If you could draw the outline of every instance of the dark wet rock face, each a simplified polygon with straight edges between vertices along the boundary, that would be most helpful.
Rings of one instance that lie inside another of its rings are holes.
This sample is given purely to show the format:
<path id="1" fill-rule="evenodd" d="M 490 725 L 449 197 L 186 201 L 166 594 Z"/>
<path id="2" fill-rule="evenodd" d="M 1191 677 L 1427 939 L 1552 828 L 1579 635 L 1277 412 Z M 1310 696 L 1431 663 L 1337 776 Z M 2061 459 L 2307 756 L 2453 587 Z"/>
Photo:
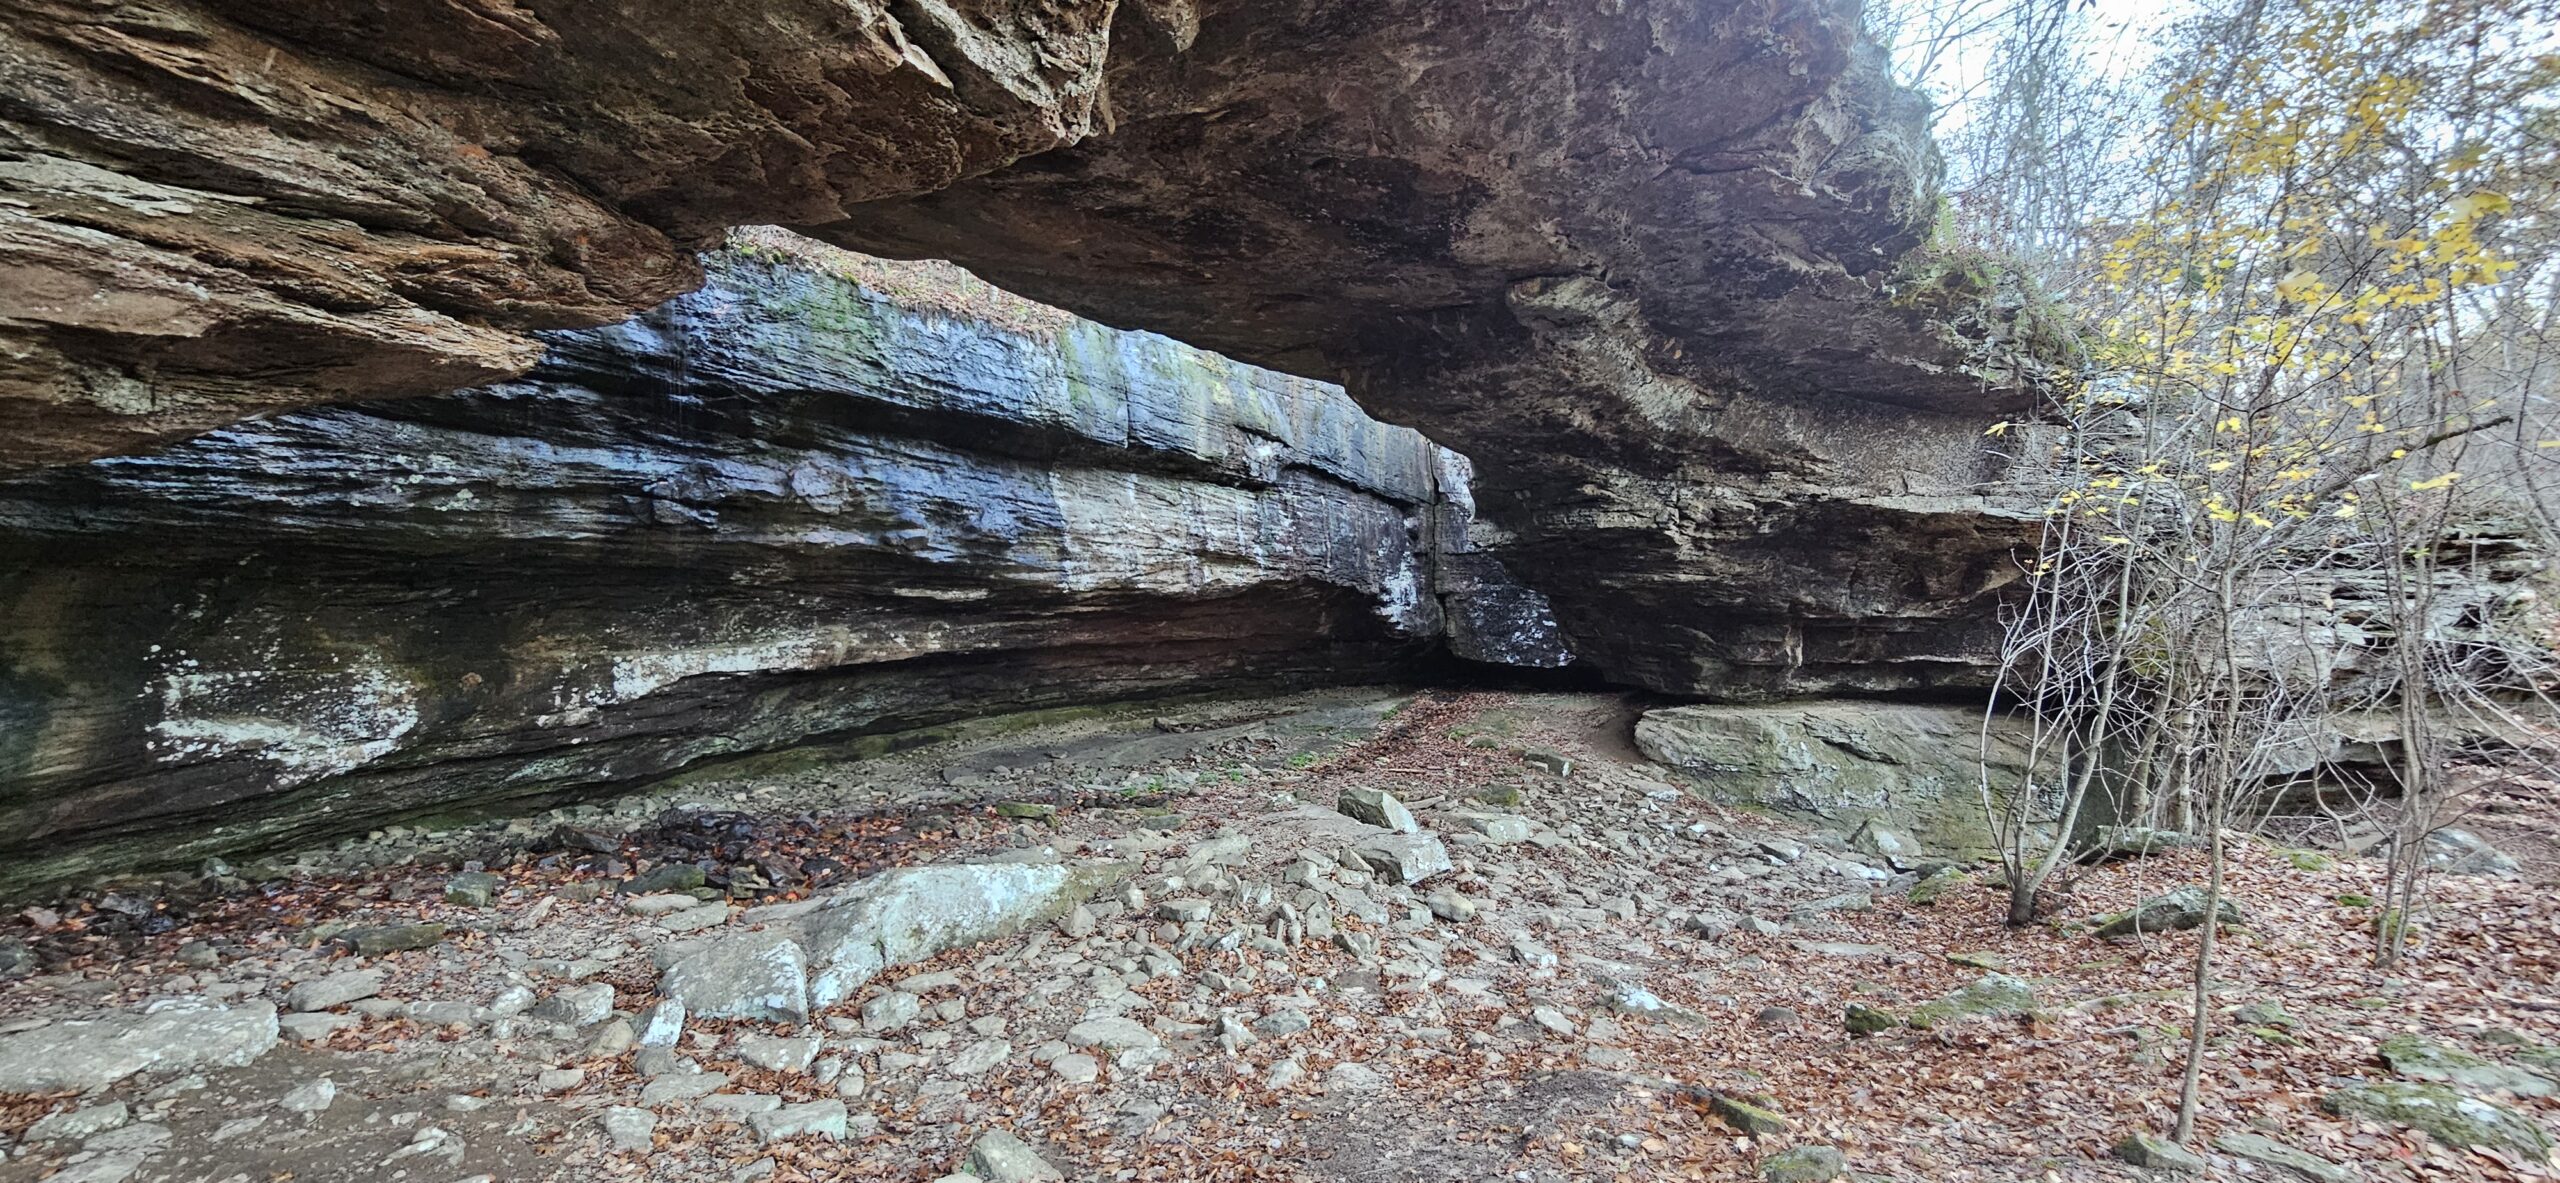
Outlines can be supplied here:
<path id="1" fill-rule="evenodd" d="M 588 796 L 710 762 L 993 714 L 1187 691 L 1258 689 L 1398 676 L 1439 645 L 1445 616 L 1432 540 L 1460 463 L 1414 432 L 1371 421 L 1335 387 L 1251 368 L 1156 338 L 1051 315 L 1012 327 L 898 306 L 845 280 L 795 263 L 721 253 L 706 288 L 623 326 L 555 337 L 548 360 L 527 378 L 456 395 L 308 410 L 229 428 L 165 449 L 0 484 L 0 891 L 96 867 L 189 865 L 203 855 L 333 835 L 395 818 Z M 1477 562 L 1469 586 L 1505 603 L 1536 599 Z M 1552 632 L 1521 641 L 1535 661 L 1556 652 Z M 1457 616 L 1484 613 L 1453 592 Z"/>
<path id="2" fill-rule="evenodd" d="M 1478 547 L 1545 594 L 1576 654 L 1612 678 L 1657 689 L 1728 698 L 1969 686 L 1983 682 L 1992 596 L 2014 577 L 2009 552 L 2034 524 L 1996 511 L 2004 465 L 1986 450 L 1984 423 L 2016 414 L 2050 350 L 2031 313 L 1983 277 L 1919 264 L 1936 169 L 1917 99 L 1891 86 L 1849 0 L 1460 0 L 1066 0 L 1034 6 L 967 0 L 762 0 L 681 8 L 600 0 L 511 7 L 410 0 L 139 0 L 104 10 L 78 0 L 2 0 L 0 126 L 0 468 L 124 453 L 278 407 L 453 389 L 521 373 L 535 361 L 533 330 L 608 324 L 699 283 L 691 252 L 729 225 L 775 222 L 873 252 L 951 258 L 1036 298 L 1288 372 L 1342 382 L 1373 416 L 1422 429 L 1476 461 L 1475 506 L 1508 534 Z M 1525 605 L 1487 602 L 1454 633 L 1462 649 L 1538 623 Z M 630 482 L 622 496 L 681 517 L 685 502 Z"/>

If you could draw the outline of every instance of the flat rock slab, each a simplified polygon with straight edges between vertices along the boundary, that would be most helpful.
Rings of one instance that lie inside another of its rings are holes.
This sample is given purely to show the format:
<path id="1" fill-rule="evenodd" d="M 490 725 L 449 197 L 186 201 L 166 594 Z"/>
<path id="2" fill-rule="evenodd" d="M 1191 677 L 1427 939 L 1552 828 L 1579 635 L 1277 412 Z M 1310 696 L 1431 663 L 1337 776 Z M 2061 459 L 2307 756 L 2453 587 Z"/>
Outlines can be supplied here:
<path id="1" fill-rule="evenodd" d="M 198 1000 L 178 999 L 155 1003 L 139 1012 L 111 1015 L 97 1019 L 65 1021 L 0 1038 L 0 1093 L 32 1093 L 99 1088 L 145 1070 L 179 1070 L 245 1066 L 278 1044 L 277 1010 L 269 1003 L 253 1002 L 227 1006 Z"/>

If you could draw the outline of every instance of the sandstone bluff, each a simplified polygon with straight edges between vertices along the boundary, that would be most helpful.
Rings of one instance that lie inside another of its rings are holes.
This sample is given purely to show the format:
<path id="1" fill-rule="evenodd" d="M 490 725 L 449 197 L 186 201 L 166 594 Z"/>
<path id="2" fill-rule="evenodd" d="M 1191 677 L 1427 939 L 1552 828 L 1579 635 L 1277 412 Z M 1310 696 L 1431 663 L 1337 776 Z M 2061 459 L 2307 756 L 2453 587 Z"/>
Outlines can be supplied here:
<path id="1" fill-rule="evenodd" d="M 1968 689 L 1983 684 L 1997 597 L 2030 521 L 2002 508 L 2005 467 L 1980 428 L 2017 410 L 2062 352 L 2015 291 L 1928 258 L 1936 160 L 1847 3 L 760 3 L 714 6 L 8 1 L 0 36 L 0 460 L 11 627 L 0 655 L 0 801 L 27 861 L 13 883 L 87 865 L 246 848 L 465 802 L 557 800 L 743 753 L 919 728 L 957 717 L 1140 695 L 1378 677 L 1435 649 L 1713 699 Z M 931 337 L 820 276 L 716 249 L 741 224 L 773 224 L 880 255 L 953 259 L 1002 285 L 1122 329 L 1156 331 L 1269 372 L 1099 328 Z"/>

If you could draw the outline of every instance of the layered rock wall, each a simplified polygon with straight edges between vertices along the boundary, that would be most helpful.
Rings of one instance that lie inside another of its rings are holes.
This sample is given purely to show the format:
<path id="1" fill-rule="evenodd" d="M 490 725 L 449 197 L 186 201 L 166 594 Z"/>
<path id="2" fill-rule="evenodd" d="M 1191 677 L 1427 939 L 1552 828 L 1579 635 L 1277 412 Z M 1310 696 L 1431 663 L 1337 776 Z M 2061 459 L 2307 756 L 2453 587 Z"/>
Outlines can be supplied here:
<path id="1" fill-rule="evenodd" d="M 1414 432 L 1369 420 L 1338 388 L 1234 363 L 1151 335 L 1120 332 L 1014 300 L 938 309 L 930 286 L 904 306 L 766 238 L 767 247 L 710 256 L 708 286 L 622 326 L 553 336 L 545 363 L 526 378 L 453 395 L 307 410 L 219 430 L 169 448 L 0 482 L 0 893 L 92 868 L 182 864 L 198 856 L 330 835 L 396 818 L 587 796 L 729 757 L 1027 709 L 1181 692 L 1267 688 L 1406 675 L 1441 642 L 1445 598 L 1460 619 L 1537 606 L 1479 558 L 1461 588 L 1440 574 L 1435 543 L 1465 464 Z M 1470 647 L 1494 659 L 1508 642 L 1551 656 L 1553 632 Z"/>
<path id="2" fill-rule="evenodd" d="M 419 0 L 0 0 L 0 467 L 27 467 L 134 449 L 284 406 L 445 390 L 523 372 L 539 352 L 532 330 L 610 323 L 701 282 L 690 252 L 733 224 L 776 222 L 876 252 L 957 259 L 1016 291 L 1292 373 L 1342 382 L 1374 416 L 1419 427 L 1477 461 L 1479 506 L 1510 532 L 1502 562 L 1550 597 L 1575 652 L 1614 678 L 1662 690 L 1730 698 L 1979 685 L 1988 613 L 2032 524 L 1996 512 L 2004 467 L 1980 427 L 2016 413 L 2056 348 L 2024 304 L 1957 271 L 1920 266 L 1936 169 L 1918 99 L 1892 86 L 1850 0 L 1055 0 L 760 0 L 712 5 L 576 0 L 522 6 Z"/>

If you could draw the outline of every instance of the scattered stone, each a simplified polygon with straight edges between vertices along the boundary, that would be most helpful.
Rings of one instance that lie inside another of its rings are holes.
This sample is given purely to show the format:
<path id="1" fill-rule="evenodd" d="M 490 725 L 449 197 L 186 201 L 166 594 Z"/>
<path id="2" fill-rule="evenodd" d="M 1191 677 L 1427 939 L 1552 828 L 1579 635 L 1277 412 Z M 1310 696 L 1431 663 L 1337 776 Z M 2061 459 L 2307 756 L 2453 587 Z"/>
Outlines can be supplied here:
<path id="1" fill-rule="evenodd" d="M 1958 890 L 1970 883 L 1970 877 L 1960 869 L 1953 867 L 1943 867 L 1922 878 L 1907 893 L 1908 902 L 1918 906 L 1933 906 L 1949 892 Z"/>
<path id="2" fill-rule="evenodd" d="M 800 945 L 782 932 L 765 931 L 738 935 L 719 940 L 677 962 L 661 979 L 660 993 L 681 1003 L 689 1015 L 705 1018 L 801 1023 L 808 1019 L 809 1003 L 805 955 Z"/>
<path id="3" fill-rule="evenodd" d="M 671 862 L 662 864 L 617 885 L 617 893 L 632 896 L 642 896 L 666 893 L 686 893 L 706 886 L 708 876 L 700 867 L 687 863 Z"/>
<path id="4" fill-rule="evenodd" d="M 968 1173 L 988 1183 L 1047 1183 L 1064 1180 L 1065 1176 L 1042 1158 L 1027 1144 L 1009 1131 L 998 1129 L 987 1132 L 973 1143 L 966 1162 Z"/>
<path id="5" fill-rule="evenodd" d="M 2214 1142 L 2215 1149 L 2252 1163 L 2312 1180 L 2316 1183 L 2362 1183 L 2358 1172 L 2307 1152 L 2254 1133 L 2234 1132 L 2218 1136 Z"/>
<path id="6" fill-rule="evenodd" d="M 1895 951 L 1889 946 L 1847 942 L 1804 940 L 1797 940 L 1790 943 L 1798 950 L 1823 956 L 1858 959 L 1889 956 Z"/>
<path id="7" fill-rule="evenodd" d="M 658 918 L 696 908 L 705 902 L 692 895 L 676 893 L 665 893 L 627 897 L 622 905 L 625 913 L 646 918 Z"/>
<path id="8" fill-rule="evenodd" d="M 2081 858 L 2093 860 L 2145 856 L 2176 849 L 2202 849 L 2210 844 L 2205 837 L 2172 830 L 2135 826 L 2101 826 L 2096 829 L 2092 839 L 2082 850 Z"/>
<path id="9" fill-rule="evenodd" d="M 748 1116 L 748 1122 L 763 1143 L 770 1143 L 799 1138 L 820 1138 L 841 1142 L 847 1135 L 848 1109 L 841 1099 L 825 1099 L 800 1104 L 783 1106 Z"/>
<path id="10" fill-rule="evenodd" d="M 1902 1025 L 1901 1019 L 1889 1011 L 1852 1000 L 1845 1007 L 1845 1028 L 1852 1036 L 1869 1036 L 1897 1029 Z"/>
<path id="11" fill-rule="evenodd" d="M 1881 859 L 1890 865 L 1899 865 L 1919 857 L 1923 853 L 1917 843 L 1900 832 L 1881 823 L 1878 819 L 1870 818 L 1860 826 L 1849 841 L 1853 848 Z"/>
<path id="12" fill-rule="evenodd" d="M 2206 1165 L 2202 1158 L 2171 1141 L 2147 1133 L 2135 1132 L 2116 1144 L 2113 1151 L 2117 1158 L 2131 1165 L 2149 1170 L 2183 1174 L 2201 1174 Z"/>
<path id="13" fill-rule="evenodd" d="M 1548 749 L 1533 748 L 1521 750 L 1520 758 L 1523 763 L 1558 778 L 1570 777 L 1574 762 L 1562 754 Z"/>
<path id="14" fill-rule="evenodd" d="M 320 1077 L 297 1086 L 285 1093 L 278 1103 L 279 1107 L 289 1112 L 312 1114 L 324 1111 L 333 1104 L 338 1091 L 333 1081 L 327 1077 Z"/>
<path id="15" fill-rule="evenodd" d="M 806 1070 L 820 1049 L 821 1039 L 816 1035 L 786 1036 L 747 1034 L 737 1040 L 737 1058 L 752 1067 L 773 1071 L 798 1073 Z"/>
<path id="16" fill-rule="evenodd" d="M 2021 1016 L 2032 1010 L 2035 1001 L 2032 987 L 2024 980 L 2008 974 L 1991 973 L 1944 997 L 1915 1009 L 1906 1023 L 1912 1028 L 1924 1030 L 1946 1027 L 1966 1020 L 1980 1018 L 2005 1018 Z"/>
<path id="17" fill-rule="evenodd" d="M 1769 1157 L 1761 1163 L 1761 1174 L 1766 1183 L 1825 1183 L 1840 1176 L 1846 1169 L 1844 1156 L 1837 1148 L 1821 1145 L 1809 1145 L 1791 1148 Z"/>
<path id="18" fill-rule="evenodd" d="M 1536 1025 L 1552 1034 L 1560 1036 L 1573 1036 L 1576 1032 L 1576 1025 L 1560 1011 L 1550 1007 L 1535 1007 L 1531 1013 L 1531 1019 Z"/>
<path id="19" fill-rule="evenodd" d="M 709 1096 L 728 1084 L 730 1079 L 726 1074 L 707 1072 L 671 1073 L 652 1078 L 642 1089 L 641 1098 L 643 1105 L 653 1107 L 673 1102 L 692 1101 Z"/>
<path id="20" fill-rule="evenodd" d="M 1261 1034 L 1268 1036 L 1283 1036 L 1309 1030 L 1312 1026 L 1312 1019 L 1304 1012 L 1290 1007 L 1270 1012 L 1254 1023 L 1254 1028 Z"/>
<path id="21" fill-rule="evenodd" d="M 1384 882 L 1411 885 L 1452 870 L 1453 864 L 1445 845 L 1435 836 L 1428 834 L 1399 834 L 1372 838 L 1359 843 L 1354 849 L 1363 862 Z"/>
<path id="22" fill-rule="evenodd" d="M 2144 901 L 2131 910 L 2113 917 L 2097 929 L 2094 936 L 2112 938 L 2145 933 L 2160 933 L 2193 929 L 2205 923 L 2207 890 L 2201 887 L 2189 886 Z M 2234 901 L 2226 897 L 2218 901 L 2218 921 L 2225 925 L 2246 925 L 2245 915 Z"/>
<path id="23" fill-rule="evenodd" d="M 223 1006 L 190 998 L 157 1001 L 141 1010 L 86 1020 L 68 1020 L 0 1037 L 0 1093 L 38 1093 L 99 1088 L 146 1069 L 177 1071 L 200 1068 L 245 1066 L 277 1044 L 279 1027 L 275 1007 L 262 1001 Z"/>
<path id="24" fill-rule="evenodd" d="M 320 1013 L 290 1014 L 280 1016 L 277 1021 L 280 1037 L 299 1043 L 311 1043 L 323 1040 L 340 1030 L 359 1025 L 360 1021 L 355 1015 Z"/>
<path id="25" fill-rule="evenodd" d="M 2382 1043 L 2378 1053 L 2396 1074 L 2415 1080 L 2448 1083 L 2473 1091 L 2503 1091 L 2523 1097 L 2546 1097 L 2560 1090 L 2550 1078 L 2524 1069 L 2496 1063 L 2417 1034 L 2402 1034 Z"/>
<path id="26" fill-rule="evenodd" d="M 1343 790 L 1337 802 L 1338 812 L 1364 823 L 1404 834 L 1416 834 L 1420 828 L 1411 811 L 1392 795 L 1379 789 L 1354 787 Z"/>
<path id="27" fill-rule="evenodd" d="M 772 1112 L 781 1108 L 783 1104 L 782 1098 L 772 1094 L 760 1093 L 724 1094 L 705 1096 L 697 1101 L 697 1108 L 706 1112 L 728 1117 L 741 1117 Z"/>
<path id="28" fill-rule="evenodd" d="M 483 871 L 472 871 L 456 875 L 445 884 L 443 895 L 446 902 L 466 907 L 489 908 L 505 885 L 504 879 L 498 875 Z"/>
<path id="29" fill-rule="evenodd" d="M 876 996 L 865 1002 L 860 1012 L 863 1029 L 873 1032 L 887 1032 L 903 1029 L 913 1022 L 921 1012 L 922 1000 L 914 994 L 901 990 L 891 990 Z"/>
<path id="30" fill-rule="evenodd" d="M 595 982 L 565 988 L 539 1003 L 529 1012 L 533 1018 L 579 1028 L 584 1028 L 604 1021 L 612 1015 L 617 992 L 609 983 Z"/>
<path id="31" fill-rule="evenodd" d="M 1080 1052 L 1056 1057 L 1049 1064 L 1051 1071 L 1064 1081 L 1071 1084 L 1085 1084 L 1094 1082 L 1099 1076 L 1099 1063 L 1095 1057 Z"/>
<path id="32" fill-rule="evenodd" d="M 1156 913 L 1158 918 L 1180 924 L 1207 921 L 1215 911 L 1211 901 L 1195 898 L 1165 900 L 1157 906 Z"/>
<path id="33" fill-rule="evenodd" d="M 1711 910 L 1693 914 L 1684 921 L 1683 926 L 1687 931 L 1709 940 L 1720 940 L 1735 931 L 1740 926 L 1740 918 L 1732 913 L 1719 910 Z"/>
<path id="34" fill-rule="evenodd" d="M 24 1140 L 31 1143 L 83 1140 L 126 1125 L 131 1119 L 130 1107 L 124 1101 L 109 1101 L 51 1113 L 25 1130 Z"/>
<path id="35" fill-rule="evenodd" d="M 1009 1042 L 1001 1039 L 987 1039 L 973 1044 L 959 1052 L 944 1069 L 947 1074 L 957 1077 L 974 1077 L 983 1075 L 1008 1059 L 1013 1049 Z"/>
<path id="36" fill-rule="evenodd" d="M 1445 921 L 1453 923 L 1465 923 L 1473 920 L 1478 912 L 1478 906 L 1464 895 L 1451 888 L 1443 887 L 1433 892 L 1428 898 L 1427 905 L 1432 914 Z"/>
<path id="37" fill-rule="evenodd" d="M 1992 972 L 2011 972 L 2013 965 L 2009 958 L 1995 953 L 1975 951 L 1949 953 L 1945 960 L 1955 965 Z"/>
<path id="38" fill-rule="evenodd" d="M 1755 1136 L 1771 1135 L 1784 1132 L 1791 1128 L 1791 1122 L 1772 1110 L 1717 1091 L 1708 1096 L 1709 1107 L 1719 1118 L 1737 1130 Z"/>
<path id="39" fill-rule="evenodd" d="M 1025 801 L 1003 801 L 994 805 L 994 813 L 998 816 L 1012 819 L 1048 821 L 1054 819 L 1058 811 L 1056 805 Z"/>
<path id="40" fill-rule="evenodd" d="M 1514 938 L 1508 948 L 1514 960 L 1533 969 L 1544 970 L 1554 969 L 1559 963 L 1558 956 L 1550 948 L 1523 936 Z"/>
<path id="41" fill-rule="evenodd" d="M 313 1012 L 326 1010 L 378 995 L 384 981 L 378 972 L 366 970 L 350 970 L 299 983 L 286 996 L 286 1006 L 294 1012 Z"/>
<path id="42" fill-rule="evenodd" d="M 2457 1147 L 2481 1147 L 2508 1153 L 2535 1162 L 2547 1161 L 2554 1144 L 2533 1119 L 2506 1105 L 2462 1095 L 2446 1085 L 2429 1083 L 2382 1082 L 2351 1085 L 2324 1096 L 2320 1106 L 2332 1114 L 2390 1123 L 2420 1129 L 2438 1141 Z"/>
<path id="43" fill-rule="evenodd" d="M 1482 803 L 1500 808 L 1517 808 L 1525 803 L 1525 793 L 1519 786 L 1510 784 L 1492 784 L 1479 788 L 1475 798 Z"/>
<path id="44" fill-rule="evenodd" d="M 1102 1016 L 1088 1019 L 1071 1027 L 1064 1038 L 1073 1046 L 1098 1048 L 1115 1053 L 1130 1051 L 1152 1050 L 1161 1046 L 1161 1040 L 1142 1025 L 1128 1018 L 1117 1016 Z"/>
<path id="45" fill-rule="evenodd" d="M 427 948 L 443 940 L 449 929 L 443 923 L 411 923 L 405 924 L 361 927 L 341 933 L 336 939 L 347 948 L 360 956 L 375 957 L 397 952 Z"/>
<path id="46" fill-rule="evenodd" d="M 654 925 L 661 930 L 671 933 L 695 932 L 725 924 L 730 918 L 729 910 L 725 905 L 707 904 L 703 906 L 663 914 L 655 918 Z"/>
<path id="47" fill-rule="evenodd" d="M 2447 827 L 2431 833 L 2424 842 L 2424 856 L 2429 867 L 2444 874 L 2481 876 L 2512 876 L 2520 872 L 2519 863 L 2474 833 L 2460 828 Z"/>
<path id="48" fill-rule="evenodd" d="M 654 1147 L 654 1133 L 657 1122 L 656 1116 L 647 1109 L 624 1106 L 613 1106 L 605 1110 L 599 1120 L 610 1144 L 616 1151 L 633 1154 L 650 1152 Z"/>
<path id="49" fill-rule="evenodd" d="M 1516 844 L 1530 841 L 1533 831 L 1530 822 L 1525 818 L 1508 814 L 1462 813 L 1456 815 L 1459 822 L 1472 832 L 1484 838 L 1487 842 L 1500 845 Z"/>
<path id="50" fill-rule="evenodd" d="M 536 1091 L 543 1094 L 554 1094 L 572 1090 L 584 1083 L 586 1075 L 584 1069 L 573 1067 L 547 1069 L 537 1074 L 535 1082 Z"/>
<path id="51" fill-rule="evenodd" d="M 1347 1061 L 1337 1064 L 1324 1075 L 1323 1088 L 1329 1094 L 1360 1094 L 1384 1090 L 1388 1082 L 1382 1074 L 1364 1064 Z"/>
<path id="52" fill-rule="evenodd" d="M 635 1030 L 635 1043 L 645 1048 L 662 1048 L 674 1046 L 681 1037 L 687 1016 L 685 1005 L 674 998 L 661 998 L 640 1012 L 636 1019 Z"/>

